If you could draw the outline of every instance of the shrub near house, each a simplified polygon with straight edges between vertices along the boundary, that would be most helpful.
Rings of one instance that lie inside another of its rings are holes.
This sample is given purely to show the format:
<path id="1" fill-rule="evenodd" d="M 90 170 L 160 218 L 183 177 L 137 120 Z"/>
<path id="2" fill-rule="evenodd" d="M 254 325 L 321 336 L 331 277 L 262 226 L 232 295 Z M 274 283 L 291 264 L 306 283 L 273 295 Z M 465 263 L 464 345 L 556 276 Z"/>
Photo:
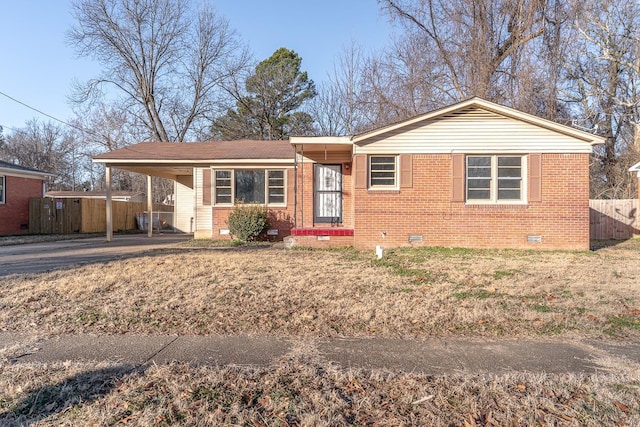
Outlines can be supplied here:
<path id="1" fill-rule="evenodd" d="M 269 227 L 268 219 L 268 212 L 267 208 L 261 205 L 253 204 L 244 205 L 239 203 L 230 214 L 227 221 L 229 226 L 230 234 L 236 239 L 243 242 L 252 241 L 256 239 Z"/>

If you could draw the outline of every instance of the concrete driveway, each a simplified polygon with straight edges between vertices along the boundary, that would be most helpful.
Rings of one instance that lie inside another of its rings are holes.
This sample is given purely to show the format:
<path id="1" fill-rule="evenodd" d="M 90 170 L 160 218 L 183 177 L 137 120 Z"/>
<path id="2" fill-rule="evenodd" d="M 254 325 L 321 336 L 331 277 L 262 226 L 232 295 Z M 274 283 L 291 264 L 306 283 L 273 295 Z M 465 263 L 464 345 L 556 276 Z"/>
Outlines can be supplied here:
<path id="1" fill-rule="evenodd" d="M 153 249 L 169 248 L 193 237 L 187 234 L 172 234 L 157 234 L 150 238 L 146 234 L 124 235 L 116 235 L 111 242 L 106 242 L 105 237 L 99 237 L 51 242 L 26 244 L 9 246 L 0 246 L 0 277 L 12 274 L 39 273 L 67 267 L 74 265 L 106 261 Z"/>

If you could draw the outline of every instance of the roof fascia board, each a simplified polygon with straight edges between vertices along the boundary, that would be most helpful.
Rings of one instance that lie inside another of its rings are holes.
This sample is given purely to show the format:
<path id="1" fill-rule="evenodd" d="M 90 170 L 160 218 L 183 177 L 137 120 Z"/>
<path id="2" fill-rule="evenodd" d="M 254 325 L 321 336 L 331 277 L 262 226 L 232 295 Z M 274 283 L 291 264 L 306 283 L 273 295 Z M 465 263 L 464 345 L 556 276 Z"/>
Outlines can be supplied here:
<path id="1" fill-rule="evenodd" d="M 345 145 L 349 146 L 353 144 L 351 137 L 345 136 L 337 136 L 331 137 L 290 137 L 290 143 L 295 146 L 296 145 Z"/>
<path id="2" fill-rule="evenodd" d="M 200 160 L 178 160 L 156 159 L 91 159 L 95 163 L 103 163 L 110 167 L 114 167 L 132 165 L 142 165 L 162 167 L 181 166 L 203 167 L 212 164 L 225 164 L 229 163 L 240 164 L 294 164 L 293 155 L 291 159 L 222 159 Z"/>
<path id="3" fill-rule="evenodd" d="M 489 154 L 493 155 L 498 154 L 530 154 L 534 153 L 547 154 L 591 154 L 593 150 L 591 146 L 579 147 L 557 148 L 551 148 L 539 147 L 523 149 L 523 147 L 505 147 L 477 148 L 471 147 L 447 149 L 442 147 L 438 148 L 429 148 L 418 150 L 411 148 L 400 148 L 392 150 L 370 148 L 366 147 L 357 147 L 354 154 L 373 154 L 377 155 L 414 154 Z"/>
<path id="4" fill-rule="evenodd" d="M 29 171 L 25 171 L 17 169 L 10 168 L 0 167 L 0 175 L 7 176 L 22 177 L 27 178 L 38 179 L 42 179 L 48 177 L 52 177 L 56 175 L 54 174 L 45 172 Z"/>

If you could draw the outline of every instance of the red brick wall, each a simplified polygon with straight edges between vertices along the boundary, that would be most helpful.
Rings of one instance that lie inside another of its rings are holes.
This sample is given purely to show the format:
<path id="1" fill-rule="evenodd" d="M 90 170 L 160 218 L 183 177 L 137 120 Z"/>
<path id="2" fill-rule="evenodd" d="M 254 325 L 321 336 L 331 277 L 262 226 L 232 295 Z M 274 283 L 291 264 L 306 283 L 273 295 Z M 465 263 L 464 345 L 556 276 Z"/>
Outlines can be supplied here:
<path id="1" fill-rule="evenodd" d="M 353 246 L 353 236 L 329 236 L 329 240 L 320 240 L 318 237 L 320 236 L 295 236 L 295 246 L 309 247 L 318 248 L 334 248 L 349 247 Z"/>
<path id="2" fill-rule="evenodd" d="M 318 228 L 335 227 L 337 226 L 325 223 L 314 223 L 314 162 L 307 161 L 298 163 L 298 222 L 297 226 L 300 228 Z M 342 164 L 343 191 L 342 222 L 338 227 L 353 228 L 354 220 L 353 198 L 352 195 L 353 190 L 352 177 L 352 164 L 349 162 L 327 162 L 327 164 Z M 321 158 L 318 158 L 317 163 L 323 163 Z"/>
<path id="3" fill-rule="evenodd" d="M 5 203 L 0 205 L 0 235 L 21 234 L 28 232 L 29 210 L 29 199 L 33 197 L 42 197 L 42 191 L 43 181 L 40 179 L 35 179 L 9 176 L 5 176 Z M 26 229 L 20 227 L 26 224 Z"/>
<path id="4" fill-rule="evenodd" d="M 359 249 L 371 249 L 378 245 L 385 247 L 409 246 L 408 234 L 418 234 L 423 236 L 423 242 L 414 245 L 445 246 L 487 248 L 554 249 L 589 250 L 589 154 L 542 154 L 542 200 L 524 205 L 467 205 L 463 202 L 452 202 L 452 155 L 413 155 L 413 187 L 392 191 L 378 191 L 363 189 L 354 189 L 355 217 L 355 247 Z M 526 242 L 529 235 L 541 236 L 541 243 Z"/>

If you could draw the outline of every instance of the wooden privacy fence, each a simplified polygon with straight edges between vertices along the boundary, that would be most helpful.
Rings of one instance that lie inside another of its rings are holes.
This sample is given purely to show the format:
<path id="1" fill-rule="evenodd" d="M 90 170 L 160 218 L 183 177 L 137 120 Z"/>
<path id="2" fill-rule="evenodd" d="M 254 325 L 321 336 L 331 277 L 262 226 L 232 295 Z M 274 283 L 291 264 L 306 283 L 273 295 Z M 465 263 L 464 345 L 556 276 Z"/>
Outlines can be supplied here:
<path id="1" fill-rule="evenodd" d="M 31 198 L 29 205 L 29 232 L 33 234 L 61 234 L 106 232 L 106 200 L 92 199 L 69 199 Z M 133 230 L 137 229 L 136 214 L 145 212 L 147 208 L 146 203 L 112 201 L 113 231 L 120 231 Z M 153 208 L 154 212 L 173 212 L 173 206 L 154 204 Z"/>
<path id="2" fill-rule="evenodd" d="M 640 220 L 638 216 L 640 209 L 640 199 L 614 199 L 612 200 L 590 200 L 590 238 L 593 240 L 623 240 L 635 237 L 640 237 Z"/>

